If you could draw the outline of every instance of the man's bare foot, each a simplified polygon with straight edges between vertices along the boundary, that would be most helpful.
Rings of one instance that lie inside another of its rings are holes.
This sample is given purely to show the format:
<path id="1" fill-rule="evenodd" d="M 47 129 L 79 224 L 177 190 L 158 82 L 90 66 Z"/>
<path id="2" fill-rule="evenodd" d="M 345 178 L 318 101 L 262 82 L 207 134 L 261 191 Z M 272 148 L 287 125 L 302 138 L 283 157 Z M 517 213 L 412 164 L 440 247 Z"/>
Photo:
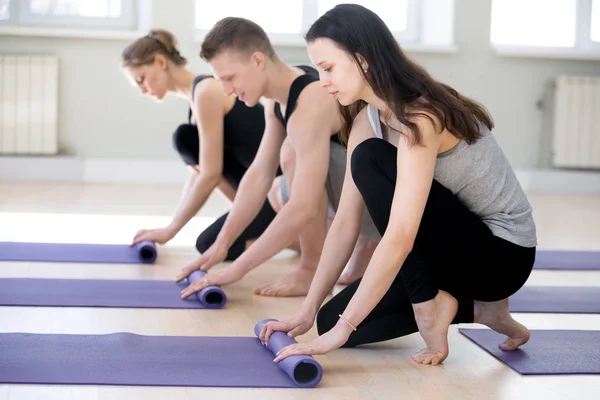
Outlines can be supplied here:
<path id="1" fill-rule="evenodd" d="M 413 305 L 416 321 L 421 335 L 426 343 L 427 347 L 414 354 L 412 358 L 416 363 L 425 364 L 438 365 L 446 359 L 449 353 L 448 338 L 448 329 L 458 310 L 458 303 L 455 298 L 445 291 L 440 290 L 435 298 L 431 300 Z"/>
<path id="2" fill-rule="evenodd" d="M 486 302 L 474 301 L 474 322 L 485 325 L 497 332 L 509 336 L 506 340 L 498 345 L 502 350 L 514 350 L 528 341 L 530 337 L 530 332 L 526 327 L 513 319 L 509 311 L 509 298 L 494 302 Z"/>
<path id="3" fill-rule="evenodd" d="M 363 276 L 373 254 L 377 246 L 378 242 L 361 237 L 360 237 L 356 245 L 345 272 L 341 275 L 336 284 L 344 285 L 348 285 L 352 283 Z"/>
<path id="4" fill-rule="evenodd" d="M 289 272 L 284 276 L 275 281 L 255 289 L 254 293 L 258 295 L 268 296 L 283 297 L 304 296 L 308 293 L 315 271 L 299 267 Z"/>

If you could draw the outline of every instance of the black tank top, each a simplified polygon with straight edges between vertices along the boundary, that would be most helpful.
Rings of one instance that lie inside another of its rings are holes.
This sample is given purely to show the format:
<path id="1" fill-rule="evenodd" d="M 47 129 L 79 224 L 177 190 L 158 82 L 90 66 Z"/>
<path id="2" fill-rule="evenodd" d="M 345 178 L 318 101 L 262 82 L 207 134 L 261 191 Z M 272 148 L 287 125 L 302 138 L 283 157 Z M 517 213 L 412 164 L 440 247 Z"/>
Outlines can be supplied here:
<path id="1" fill-rule="evenodd" d="M 252 107 L 245 106 L 245 103 L 236 98 L 234 106 L 224 117 L 224 150 L 226 155 L 230 154 L 246 169 L 250 166 L 258 150 L 265 128 L 264 106 L 259 103 Z M 199 75 L 194 81 L 192 91 L 192 99 L 194 96 L 195 89 L 198 83 L 207 78 L 213 78 L 209 75 Z M 190 107 L 188 119 L 192 124 L 192 111 Z"/>
<path id="2" fill-rule="evenodd" d="M 305 74 L 298 77 L 292 82 L 289 93 L 285 115 L 282 115 L 280 103 L 275 103 L 274 110 L 275 115 L 287 129 L 287 124 L 296 106 L 299 95 L 305 87 L 311 83 L 319 80 L 318 71 L 313 67 L 302 65 L 295 66 L 305 71 Z M 338 134 L 331 136 L 331 140 L 340 143 Z"/>

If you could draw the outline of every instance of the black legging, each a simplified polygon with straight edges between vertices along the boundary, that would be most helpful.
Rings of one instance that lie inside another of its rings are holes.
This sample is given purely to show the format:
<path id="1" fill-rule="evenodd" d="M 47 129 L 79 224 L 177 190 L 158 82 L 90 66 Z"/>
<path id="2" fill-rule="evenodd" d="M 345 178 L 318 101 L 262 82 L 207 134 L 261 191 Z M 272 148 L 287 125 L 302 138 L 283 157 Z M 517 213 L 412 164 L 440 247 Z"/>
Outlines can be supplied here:
<path id="1" fill-rule="evenodd" d="M 256 217 L 235 241 L 229 249 L 227 256 L 226 261 L 233 261 L 242 254 L 245 249 L 247 240 L 256 239 L 264 232 L 276 215 L 268 200 L 265 200 L 263 206 Z M 199 164 L 199 144 L 198 131 L 196 126 L 191 124 L 183 124 L 178 127 L 173 136 L 173 145 L 185 163 L 192 166 Z M 224 155 L 222 176 L 237 190 L 244 174 L 247 169 L 238 161 L 230 151 L 225 150 Z M 199 235 L 196 241 L 196 247 L 200 253 L 205 252 L 215 241 L 224 224 L 229 212 L 218 218 L 218 219 Z"/>
<path id="2" fill-rule="evenodd" d="M 350 336 L 345 347 L 387 340 L 418 332 L 412 304 L 434 299 L 440 289 L 448 292 L 458 300 L 458 311 L 453 323 L 473 323 L 474 301 L 497 301 L 508 297 L 522 287 L 530 275 L 535 257 L 535 248 L 525 248 L 493 235 L 481 219 L 472 213 L 446 188 L 434 179 L 413 247 L 388 291 L 372 311 Z M 379 231 L 383 236 L 388 224 L 396 179 L 396 147 L 383 140 L 373 138 L 365 141 L 356 147 L 351 159 L 352 176 Z M 337 322 L 359 285 L 360 279 L 344 289 L 323 306 L 317 316 L 317 326 L 319 334 L 329 331 Z"/>

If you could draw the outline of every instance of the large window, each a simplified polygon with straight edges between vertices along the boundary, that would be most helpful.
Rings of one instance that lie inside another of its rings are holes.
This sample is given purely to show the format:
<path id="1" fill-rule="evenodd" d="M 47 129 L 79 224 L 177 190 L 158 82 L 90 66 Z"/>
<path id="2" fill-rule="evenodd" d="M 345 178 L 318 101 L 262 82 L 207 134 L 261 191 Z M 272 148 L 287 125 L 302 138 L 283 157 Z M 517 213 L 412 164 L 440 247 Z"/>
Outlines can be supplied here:
<path id="1" fill-rule="evenodd" d="M 595 42 L 600 42 L 600 0 L 593 0 L 592 8 L 591 27 L 591 40 Z"/>
<path id="2" fill-rule="evenodd" d="M 4 24 L 19 26 L 51 26 L 63 28 L 88 28 L 97 29 L 101 28 L 120 29 L 133 29 L 136 25 L 135 0 L 0 0 L 0 20 L 4 20 Z"/>
<path id="3" fill-rule="evenodd" d="M 0 0 L 0 21 L 5 21 L 9 19 L 10 15 L 10 9 L 9 11 L 10 1 L 8 0 Z"/>
<path id="4" fill-rule="evenodd" d="M 505 49 L 562 53 L 575 52 L 597 51 L 600 40 L 600 0 L 492 0 L 491 29 L 491 41 L 497 48 Z"/>
<path id="5" fill-rule="evenodd" d="M 330 0 L 232 0 L 216 2 L 212 0 L 196 0 L 196 31 L 201 38 L 217 21 L 227 16 L 233 16 L 247 18 L 259 24 L 269 35 L 275 44 L 303 44 L 302 36 L 316 19 L 338 4 L 351 3 L 363 5 L 379 15 L 401 44 L 421 44 L 450 45 L 453 41 L 453 23 L 440 21 L 452 21 L 454 0 L 358 0 L 352 1 Z"/>
<path id="6" fill-rule="evenodd" d="M 217 21 L 228 16 L 243 17 L 251 20 L 262 26 L 267 32 L 281 34 L 293 34 L 301 31 L 303 24 L 303 4 L 302 0 L 286 0 L 285 2 L 280 0 L 232 0 L 218 2 L 196 1 L 196 28 L 200 30 L 204 30 L 208 31 Z"/>

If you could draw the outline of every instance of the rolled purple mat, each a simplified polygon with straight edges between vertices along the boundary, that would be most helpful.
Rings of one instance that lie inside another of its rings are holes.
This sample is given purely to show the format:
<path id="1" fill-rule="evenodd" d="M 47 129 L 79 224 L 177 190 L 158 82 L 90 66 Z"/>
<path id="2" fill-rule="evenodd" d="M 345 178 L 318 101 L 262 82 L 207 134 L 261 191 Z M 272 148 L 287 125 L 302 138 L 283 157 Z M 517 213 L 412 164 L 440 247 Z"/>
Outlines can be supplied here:
<path id="1" fill-rule="evenodd" d="M 141 262 L 150 264 L 155 262 L 157 258 L 157 254 L 156 243 L 149 241 L 144 241 L 137 243 L 133 246 L 137 252 Z"/>
<path id="2" fill-rule="evenodd" d="M 48 243 L 26 242 L 0 242 L 0 260 L 11 261 L 71 262 L 102 263 L 141 263 L 150 264 L 155 262 L 157 258 L 157 252 L 156 243 L 149 241 L 143 241 L 131 246 L 127 244 L 103 244 L 81 243 Z"/>
<path id="3" fill-rule="evenodd" d="M 297 386 L 302 387 L 311 388 L 316 386 L 321 381 L 323 373 L 321 365 L 311 356 L 307 355 L 294 355 L 286 358 L 278 362 L 278 366 L 288 375 Z M 273 332 L 269 339 L 268 344 L 260 342 L 272 352 L 274 356 L 283 348 L 289 345 L 299 343 L 283 332 Z M 277 322 L 277 319 L 267 319 L 259 321 L 255 326 L 254 331 L 257 337 L 259 336 L 262 326 L 269 322 L 273 321 Z"/>
<path id="4" fill-rule="evenodd" d="M 148 280 L 60 279 L 38 278 L 0 278 L 0 305 L 23 306 L 99 307 L 128 308 L 172 308 L 176 309 L 191 308 L 202 308 L 215 309 L 222 308 L 228 299 L 220 286 L 209 286 L 183 300 L 180 295 L 181 290 L 195 281 L 203 278 L 206 273 L 202 271 L 196 271 L 180 282 L 156 280 Z"/>
<path id="5" fill-rule="evenodd" d="M 194 294 L 205 308 L 222 308 L 227 301 L 226 295 L 222 288 L 218 286 L 209 286 Z M 187 279 L 188 283 L 190 284 L 197 280 L 201 280 L 207 273 L 200 270 L 196 270 L 189 275 Z"/>

